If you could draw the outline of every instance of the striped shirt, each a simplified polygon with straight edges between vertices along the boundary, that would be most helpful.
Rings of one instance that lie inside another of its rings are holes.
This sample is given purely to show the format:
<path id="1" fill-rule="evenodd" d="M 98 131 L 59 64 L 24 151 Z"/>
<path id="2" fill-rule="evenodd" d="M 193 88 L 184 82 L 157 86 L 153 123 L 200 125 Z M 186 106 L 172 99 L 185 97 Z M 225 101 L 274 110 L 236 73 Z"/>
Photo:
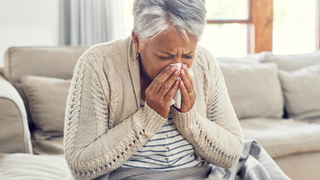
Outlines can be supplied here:
<path id="1" fill-rule="evenodd" d="M 127 168 L 141 168 L 157 170 L 171 170 L 189 167 L 201 166 L 207 163 L 204 161 L 200 161 L 195 159 L 194 149 L 191 143 L 185 138 L 184 138 L 176 127 L 174 122 L 171 116 L 171 111 L 168 116 L 167 121 L 155 135 L 144 145 L 137 151 L 124 163 L 122 167 Z M 140 107 L 144 107 L 144 103 L 141 99 Z"/>

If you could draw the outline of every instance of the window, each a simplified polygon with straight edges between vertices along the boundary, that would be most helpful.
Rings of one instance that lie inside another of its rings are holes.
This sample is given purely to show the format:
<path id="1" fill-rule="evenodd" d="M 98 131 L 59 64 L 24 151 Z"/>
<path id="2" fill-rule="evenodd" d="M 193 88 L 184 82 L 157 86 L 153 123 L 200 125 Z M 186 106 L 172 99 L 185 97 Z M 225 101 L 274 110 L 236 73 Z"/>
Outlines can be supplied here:
<path id="1" fill-rule="evenodd" d="M 198 43 L 211 52 L 215 57 L 239 57 L 246 56 L 247 52 L 247 24 L 231 23 L 233 24 L 207 24 L 206 26 L 200 42 Z"/>
<path id="2" fill-rule="evenodd" d="M 202 40 L 198 43 L 203 46 L 210 51 L 213 55 L 217 57 L 226 56 L 241 57 L 246 55 L 248 51 L 248 27 L 249 17 L 248 0 L 206 0 L 207 16 L 207 24 L 203 33 Z"/>
<path id="3" fill-rule="evenodd" d="M 274 0 L 274 9 L 273 32 L 273 54 L 291 54 L 310 53 L 316 51 L 316 9 L 316 0 Z"/>
<path id="4" fill-rule="evenodd" d="M 316 49 L 320 32 L 316 31 L 319 24 L 318 13 L 319 0 L 307 0 L 303 1 L 299 0 L 206 0 L 207 14 L 207 23 L 201 41 L 198 43 L 208 49 L 214 56 L 218 57 L 225 56 L 232 57 L 246 56 L 247 53 L 258 53 L 264 51 L 273 51 L 274 54 L 290 54 L 309 53 L 315 51 Z M 126 31 L 126 35 L 130 35 L 133 27 L 133 19 L 131 14 L 133 5 L 133 0 L 123 0 L 124 19 Z"/>
<path id="5" fill-rule="evenodd" d="M 122 0 L 123 8 L 123 16 L 124 20 L 123 18 L 124 25 L 125 31 L 124 29 L 125 35 L 125 37 L 130 36 L 133 28 L 133 15 L 132 17 L 133 1 L 135 0 Z"/>

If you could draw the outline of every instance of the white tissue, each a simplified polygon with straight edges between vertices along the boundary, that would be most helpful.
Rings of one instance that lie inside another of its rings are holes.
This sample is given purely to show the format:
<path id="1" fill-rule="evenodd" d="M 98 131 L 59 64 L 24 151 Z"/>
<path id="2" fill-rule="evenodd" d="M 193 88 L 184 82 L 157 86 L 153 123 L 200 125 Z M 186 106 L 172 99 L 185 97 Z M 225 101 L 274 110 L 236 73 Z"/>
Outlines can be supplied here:
<path id="1" fill-rule="evenodd" d="M 180 88 L 178 88 L 171 102 L 171 105 L 173 105 L 177 108 L 179 109 L 181 108 L 181 104 L 182 100 L 181 92 Z M 173 64 L 170 64 L 170 66 L 176 66 L 178 70 L 181 70 L 181 67 L 182 63 L 177 63 Z M 192 71 L 189 69 L 188 68 L 189 75 L 190 73 L 191 78 L 193 78 L 193 74 L 194 75 Z M 177 80 L 181 80 L 179 76 Z"/>

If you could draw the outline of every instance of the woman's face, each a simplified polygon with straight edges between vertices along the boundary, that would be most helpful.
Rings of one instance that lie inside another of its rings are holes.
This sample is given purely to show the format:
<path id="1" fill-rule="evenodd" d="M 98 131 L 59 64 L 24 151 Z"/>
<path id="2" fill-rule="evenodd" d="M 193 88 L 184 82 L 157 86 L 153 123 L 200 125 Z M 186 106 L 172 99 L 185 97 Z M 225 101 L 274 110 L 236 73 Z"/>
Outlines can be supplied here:
<path id="1" fill-rule="evenodd" d="M 152 40 L 141 43 L 133 31 L 132 34 L 134 40 L 136 51 L 140 53 L 142 66 L 141 68 L 146 76 L 152 80 L 167 66 L 174 63 L 180 63 L 187 64 L 187 67 L 190 68 L 193 62 L 195 57 L 195 53 L 197 45 L 197 39 L 188 34 L 189 44 L 180 33 L 174 30 L 166 30 Z"/>

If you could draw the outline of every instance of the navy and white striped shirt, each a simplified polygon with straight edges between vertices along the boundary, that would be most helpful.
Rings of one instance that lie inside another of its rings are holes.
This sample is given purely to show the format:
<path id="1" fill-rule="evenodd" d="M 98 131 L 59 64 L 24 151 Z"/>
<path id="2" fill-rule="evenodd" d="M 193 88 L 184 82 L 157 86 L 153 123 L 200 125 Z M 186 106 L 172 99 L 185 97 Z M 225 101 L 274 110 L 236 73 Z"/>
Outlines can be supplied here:
<path id="1" fill-rule="evenodd" d="M 181 134 L 176 127 L 171 115 L 170 111 L 167 121 L 155 135 L 144 145 L 136 152 L 132 156 L 132 157 L 125 162 L 122 167 L 127 168 L 141 168 L 157 170 L 171 170 L 189 167 L 201 166 L 207 163 L 204 161 L 200 161 L 195 159 L 194 149 L 191 143 L 185 138 Z M 144 107 L 144 103 L 141 99 L 140 107 Z"/>

